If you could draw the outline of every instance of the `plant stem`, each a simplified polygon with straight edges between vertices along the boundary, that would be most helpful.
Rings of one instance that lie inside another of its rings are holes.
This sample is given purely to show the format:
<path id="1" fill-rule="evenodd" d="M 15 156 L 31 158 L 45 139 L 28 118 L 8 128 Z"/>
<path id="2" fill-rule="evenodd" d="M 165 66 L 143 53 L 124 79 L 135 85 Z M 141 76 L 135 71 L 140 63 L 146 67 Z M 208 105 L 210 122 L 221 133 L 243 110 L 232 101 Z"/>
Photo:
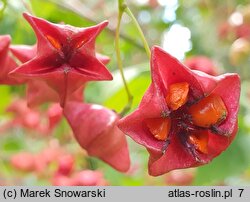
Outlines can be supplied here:
<path id="1" fill-rule="evenodd" d="M 122 2 L 123 1 L 119 1 L 119 8 L 118 19 L 116 31 L 115 36 L 115 48 L 117 60 L 117 64 L 120 72 L 127 96 L 128 101 L 127 104 L 120 113 L 121 116 L 125 115 L 130 109 L 132 105 L 133 98 L 132 94 L 131 94 L 126 81 L 123 70 L 121 55 L 120 48 L 119 38 L 120 34 L 120 28 L 123 11 L 122 7 L 120 6 L 120 2 Z"/>
<path id="2" fill-rule="evenodd" d="M 92 157 L 87 157 L 87 159 L 88 167 L 92 170 L 96 170 L 97 166 L 96 168 L 96 163 Z"/>
<path id="3" fill-rule="evenodd" d="M 151 52 L 149 46 L 141 28 L 138 22 L 135 17 L 127 5 L 124 10 L 124 12 L 128 14 L 132 20 L 132 21 L 136 27 L 139 33 L 140 38 L 141 38 L 146 52 L 150 60 L 150 58 Z"/>
<path id="4" fill-rule="evenodd" d="M 117 59 L 117 62 L 118 66 L 122 79 L 127 95 L 128 99 L 128 103 L 127 104 L 121 112 L 120 115 L 122 116 L 127 113 L 130 109 L 132 105 L 133 97 L 129 89 L 124 75 L 122 63 L 120 49 L 119 40 L 120 32 L 120 28 L 122 16 L 124 12 L 128 14 L 128 15 L 132 20 L 136 28 L 139 33 L 140 38 L 141 38 L 146 52 L 150 60 L 151 51 L 140 26 L 133 14 L 129 8 L 124 2 L 124 0 L 118 0 L 118 19 L 115 36 L 115 47 Z"/>

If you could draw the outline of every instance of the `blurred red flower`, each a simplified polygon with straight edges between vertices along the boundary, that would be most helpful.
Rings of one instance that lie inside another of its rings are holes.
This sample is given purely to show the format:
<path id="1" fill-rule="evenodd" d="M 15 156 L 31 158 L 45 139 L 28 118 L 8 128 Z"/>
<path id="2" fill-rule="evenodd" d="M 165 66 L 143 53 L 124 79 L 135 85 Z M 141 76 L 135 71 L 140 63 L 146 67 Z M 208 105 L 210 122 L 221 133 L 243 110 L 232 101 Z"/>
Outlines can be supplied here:
<path id="1" fill-rule="evenodd" d="M 11 158 L 11 165 L 15 168 L 21 171 L 28 172 L 34 171 L 35 169 L 35 156 L 32 154 L 28 152 L 19 152 L 21 153 L 14 154 Z"/>
<path id="2" fill-rule="evenodd" d="M 214 76 L 218 75 L 218 71 L 213 61 L 212 60 L 205 56 L 192 56 L 194 57 L 187 58 L 184 62 L 185 65 L 191 69 L 196 70 L 198 70 Z"/>
<path id="3" fill-rule="evenodd" d="M 63 116 L 62 109 L 58 103 L 53 104 L 48 106 L 48 108 L 46 112 L 42 112 L 36 108 L 31 109 L 27 106 L 27 102 L 25 100 L 21 99 L 16 99 L 7 107 L 6 111 L 12 114 L 11 120 L 8 121 L 1 125 L 1 131 L 5 131 L 11 128 L 16 127 L 21 127 L 25 129 L 32 130 L 33 130 L 42 134 L 45 135 L 51 134 L 51 133 L 55 127 L 59 124 Z"/>
<path id="4" fill-rule="evenodd" d="M 13 125 L 11 126 L 20 126 L 25 128 L 34 130 L 39 128 L 39 124 L 41 123 L 41 114 L 38 110 L 34 109 L 31 109 L 27 107 L 27 103 L 25 100 L 21 99 L 18 99 L 9 105 L 6 111 L 12 113 L 13 115 L 12 121 L 11 121 Z"/>
<path id="5" fill-rule="evenodd" d="M 73 172 L 75 163 L 75 159 L 74 159 L 73 155 L 69 154 L 65 154 L 65 155 L 60 156 L 58 160 L 58 165 L 57 174 L 59 175 L 63 175 L 68 176 Z"/>
<path id="6" fill-rule="evenodd" d="M 107 181 L 104 179 L 103 174 L 101 171 L 85 170 L 75 173 L 73 177 L 75 186 L 103 186 L 108 185 Z"/>
<path id="7" fill-rule="evenodd" d="M 57 141 L 52 139 L 52 140 L 48 142 L 48 146 L 46 147 L 42 150 L 36 153 L 27 152 L 23 152 L 23 151 L 15 154 L 11 156 L 11 165 L 16 169 L 20 171 L 27 172 L 34 172 L 39 175 L 44 176 L 48 176 L 50 175 L 49 171 L 48 166 L 53 163 L 56 163 L 58 166 L 56 173 L 56 175 L 63 175 L 68 176 L 73 172 L 74 168 L 74 162 L 75 160 L 73 156 L 65 151 L 58 143 Z"/>
<path id="8" fill-rule="evenodd" d="M 174 170 L 166 174 L 165 181 L 167 185 L 178 186 L 190 186 L 192 183 L 195 177 L 195 173 L 193 169 L 192 170 L 188 169 L 181 169 L 179 170 Z"/>
<path id="9" fill-rule="evenodd" d="M 47 111 L 48 124 L 47 129 L 48 127 L 48 132 L 54 129 L 58 124 L 61 120 L 63 116 L 62 109 L 58 103 L 50 105 Z"/>
<path id="10" fill-rule="evenodd" d="M 108 185 L 108 182 L 105 180 L 101 171 L 85 170 L 82 171 L 74 173 L 72 176 L 59 175 L 55 175 L 52 179 L 52 185 L 57 186 L 104 186 Z"/>

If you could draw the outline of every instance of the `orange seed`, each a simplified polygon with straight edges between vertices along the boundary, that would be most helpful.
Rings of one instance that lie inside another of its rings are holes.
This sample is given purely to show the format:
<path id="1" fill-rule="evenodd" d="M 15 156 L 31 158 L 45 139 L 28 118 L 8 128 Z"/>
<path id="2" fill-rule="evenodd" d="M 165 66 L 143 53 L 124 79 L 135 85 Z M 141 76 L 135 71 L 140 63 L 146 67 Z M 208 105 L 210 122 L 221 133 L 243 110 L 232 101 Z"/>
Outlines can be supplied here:
<path id="1" fill-rule="evenodd" d="M 76 49 L 78 49 L 82 47 L 84 45 L 85 41 L 86 40 L 81 40 L 77 42 L 75 46 Z"/>
<path id="2" fill-rule="evenodd" d="M 204 98 L 197 103 L 193 105 L 189 108 L 189 112 L 192 118 L 192 122 L 196 125 L 202 127 L 208 128 L 212 126 L 212 125 L 219 124 L 226 118 L 227 114 L 227 110 L 225 105 L 222 99 L 219 95 L 214 94 L 210 94 L 209 96 Z"/>
<path id="3" fill-rule="evenodd" d="M 185 104 L 187 100 L 188 96 L 189 88 L 189 84 L 186 82 L 180 82 L 182 83 L 177 83 L 170 85 L 168 93 L 166 97 L 166 102 L 168 106 L 169 107 L 173 110 L 176 110 Z"/>
<path id="4" fill-rule="evenodd" d="M 164 141 L 166 140 L 170 130 L 171 126 L 171 120 L 168 118 L 150 118 L 145 120 L 146 125 L 151 133 L 156 139 Z"/>
<path id="5" fill-rule="evenodd" d="M 58 40 L 53 37 L 49 35 L 46 35 L 47 38 L 51 45 L 58 50 L 61 50 L 61 45 Z"/>
<path id="6" fill-rule="evenodd" d="M 200 132 L 189 134 L 188 138 L 188 142 L 194 145 L 197 150 L 205 154 L 209 153 L 208 152 L 208 142 L 209 136 L 208 138 L 208 133 L 207 133 L 203 131 L 201 132 Z"/>

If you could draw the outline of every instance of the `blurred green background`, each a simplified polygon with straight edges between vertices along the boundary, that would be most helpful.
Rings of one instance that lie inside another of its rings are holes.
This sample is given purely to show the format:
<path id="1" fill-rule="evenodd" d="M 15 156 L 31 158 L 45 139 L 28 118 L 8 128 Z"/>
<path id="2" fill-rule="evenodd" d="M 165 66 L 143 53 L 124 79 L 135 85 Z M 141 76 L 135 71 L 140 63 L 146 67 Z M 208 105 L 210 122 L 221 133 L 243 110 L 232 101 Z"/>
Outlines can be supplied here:
<path id="1" fill-rule="evenodd" d="M 141 26 L 150 46 L 159 45 L 182 61 L 189 57 L 203 55 L 208 57 L 215 63 L 216 71 L 220 73 L 231 72 L 240 73 L 242 84 L 239 119 L 239 130 L 236 138 L 229 148 L 209 164 L 198 168 L 174 171 L 159 177 L 150 177 L 147 173 L 147 165 L 148 155 L 145 149 L 128 138 L 132 164 L 131 170 L 125 174 L 119 173 L 96 158 L 89 158 L 75 141 L 65 120 L 62 120 L 50 136 L 43 136 L 35 130 L 28 130 L 21 127 L 12 127 L 7 130 L 0 130 L 0 185 L 50 185 L 52 176 L 56 169 L 56 163 L 51 163 L 40 171 L 25 172 L 14 167 L 11 163 L 11 156 L 22 151 L 36 154 L 44 150 L 50 145 L 56 144 L 74 157 L 76 170 L 92 169 L 101 171 L 109 185 L 245 185 L 250 185 L 250 71 L 250 5 L 248 0 L 227 0 L 223 1 L 207 0 L 126 0 Z M 91 83 L 86 87 L 85 96 L 85 102 L 102 104 L 119 112 L 126 104 L 126 95 L 117 68 L 114 47 L 114 36 L 117 20 L 117 0 L 111 0 L 26 0 L 0 0 L 0 34 L 11 34 L 13 44 L 34 44 L 36 39 L 32 29 L 22 16 L 22 13 L 32 10 L 33 14 L 56 23 L 64 23 L 80 27 L 93 25 L 106 19 L 110 21 L 108 27 L 97 39 L 96 47 L 97 51 L 110 57 L 111 61 L 108 65 L 114 76 L 114 80 L 110 82 Z M 121 50 L 125 74 L 134 97 L 133 110 L 137 107 L 150 82 L 149 62 L 137 32 L 128 16 L 124 13 L 121 29 Z M 12 87 L 0 85 L 0 129 L 12 116 L 4 111 L 15 97 L 25 97 L 25 86 Z M 42 109 L 47 107 L 42 105 Z"/>

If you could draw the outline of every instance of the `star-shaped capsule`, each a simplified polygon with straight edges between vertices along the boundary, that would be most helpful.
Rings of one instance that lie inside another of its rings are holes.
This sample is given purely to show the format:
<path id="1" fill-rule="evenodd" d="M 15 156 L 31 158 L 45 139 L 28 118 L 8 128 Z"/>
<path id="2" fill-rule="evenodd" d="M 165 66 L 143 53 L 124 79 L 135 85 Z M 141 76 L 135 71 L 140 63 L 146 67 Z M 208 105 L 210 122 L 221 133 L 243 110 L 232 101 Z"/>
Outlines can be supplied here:
<path id="1" fill-rule="evenodd" d="M 27 82 L 27 88 L 26 92 L 27 96 L 27 103 L 29 107 L 34 107 L 42 104 L 46 102 L 59 102 L 60 100 L 58 93 L 53 89 L 49 86 L 48 86 L 46 82 L 40 80 L 28 79 Z M 10 46 L 10 50 L 15 57 L 21 62 L 23 63 L 27 62 L 35 57 L 37 52 L 37 44 L 33 44 L 35 45 L 12 45 Z M 85 87 L 85 85 L 83 85 L 83 86 L 79 88 L 71 94 L 70 98 L 67 100 L 76 101 L 80 101 L 80 103 L 83 99 L 83 91 Z M 101 61 L 105 65 L 109 63 L 110 59 L 108 56 L 103 55 L 99 53 L 96 53 L 96 55 L 97 59 Z"/>
<path id="2" fill-rule="evenodd" d="M 138 143 L 146 147 L 150 154 L 149 163 L 149 174 L 154 176 L 161 175 L 172 170 L 177 169 L 199 166 L 208 163 L 222 152 L 226 150 L 236 135 L 238 127 L 237 116 L 239 107 L 240 85 L 240 80 L 238 74 L 226 74 L 215 77 L 196 70 L 191 70 L 182 64 L 176 59 L 158 47 L 153 47 L 151 57 L 151 62 L 152 82 L 149 88 L 146 92 L 138 108 L 131 114 L 121 119 L 118 123 L 118 127 Z"/>
<path id="3" fill-rule="evenodd" d="M 11 72 L 11 76 L 16 77 L 22 77 L 30 79 L 40 80 L 44 81 L 57 92 L 60 98 L 60 103 L 62 107 L 70 95 L 80 87 L 87 81 L 106 80 L 112 80 L 112 76 L 103 63 L 97 59 L 95 49 L 95 40 L 99 33 L 107 26 L 108 22 L 105 21 L 95 26 L 82 28 L 79 28 L 68 25 L 64 25 L 51 23 L 43 19 L 32 16 L 26 13 L 22 14 L 30 24 L 35 32 L 37 39 L 37 53 L 35 57 L 29 61 L 21 65 L 13 71 Z"/>

